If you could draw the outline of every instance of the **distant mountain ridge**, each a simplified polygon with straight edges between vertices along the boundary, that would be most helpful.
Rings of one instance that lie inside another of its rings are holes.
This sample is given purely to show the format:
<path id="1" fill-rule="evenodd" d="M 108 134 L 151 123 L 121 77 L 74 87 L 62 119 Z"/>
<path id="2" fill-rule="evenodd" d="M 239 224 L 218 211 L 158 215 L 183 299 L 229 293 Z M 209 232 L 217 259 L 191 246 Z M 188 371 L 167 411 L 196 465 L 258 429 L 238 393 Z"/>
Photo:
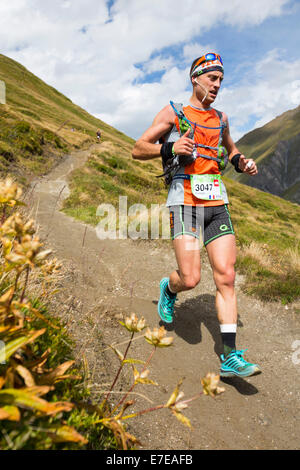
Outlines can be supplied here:
<path id="1" fill-rule="evenodd" d="M 258 175 L 254 177 L 236 173 L 231 166 L 226 172 L 226 176 L 243 183 L 299 204 L 300 202 L 300 105 L 292 110 L 288 111 L 277 117 L 264 126 L 248 133 L 237 142 L 237 146 L 242 153 L 248 158 L 252 158 L 256 161 L 259 171 Z"/>

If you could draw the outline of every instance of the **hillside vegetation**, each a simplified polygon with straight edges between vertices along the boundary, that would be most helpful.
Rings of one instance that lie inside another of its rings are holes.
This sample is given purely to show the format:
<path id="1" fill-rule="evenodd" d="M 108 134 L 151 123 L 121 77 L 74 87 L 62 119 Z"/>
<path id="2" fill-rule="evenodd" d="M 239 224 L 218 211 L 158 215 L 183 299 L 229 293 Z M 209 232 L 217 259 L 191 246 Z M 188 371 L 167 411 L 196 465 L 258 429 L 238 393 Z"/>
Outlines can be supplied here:
<path id="1" fill-rule="evenodd" d="M 96 215 L 97 207 L 104 202 L 118 206 L 120 196 L 128 196 L 128 206 L 139 202 L 149 207 L 153 204 L 164 204 L 167 192 L 162 180 L 154 177 L 162 172 L 159 159 L 143 162 L 131 159 L 131 151 L 135 141 L 92 116 L 14 61 L 0 54 L 0 79 L 5 79 L 7 90 L 7 106 L 0 106 L 0 148 L 2 171 L 15 173 L 20 180 L 27 171 L 39 175 L 47 172 L 64 153 L 76 148 L 82 148 L 96 141 L 95 134 L 99 126 L 103 132 L 102 142 L 82 167 L 73 171 L 69 181 L 71 193 L 64 203 L 63 210 L 71 216 L 95 226 L 100 222 Z M 254 294 L 265 300 L 280 300 L 285 303 L 299 298 L 300 264 L 299 239 L 300 207 L 285 200 L 242 184 L 225 177 L 230 203 L 230 209 L 236 233 L 239 251 L 237 268 L 246 275 L 244 289 L 249 293 Z M 239 146 L 249 156 L 257 159 L 268 152 L 269 144 L 278 138 L 285 122 L 285 138 L 295 131 L 294 124 L 300 111 L 298 107 L 294 112 L 287 113 L 263 128 L 261 138 L 256 140 L 257 148 L 253 148 L 251 133 L 241 140 Z"/>
<path id="2" fill-rule="evenodd" d="M 108 137 L 111 141 L 134 142 L 130 138 L 88 113 L 58 91 L 41 80 L 20 64 L 9 58 L 0 54 L 0 80 L 4 80 L 6 84 L 6 105 L 0 105 L 0 174 L 4 175 L 10 172 L 17 175 L 19 182 L 25 185 L 31 175 L 40 175 L 46 172 L 68 151 L 75 148 L 80 148 L 96 141 L 96 129 L 101 128 L 104 142 Z"/>

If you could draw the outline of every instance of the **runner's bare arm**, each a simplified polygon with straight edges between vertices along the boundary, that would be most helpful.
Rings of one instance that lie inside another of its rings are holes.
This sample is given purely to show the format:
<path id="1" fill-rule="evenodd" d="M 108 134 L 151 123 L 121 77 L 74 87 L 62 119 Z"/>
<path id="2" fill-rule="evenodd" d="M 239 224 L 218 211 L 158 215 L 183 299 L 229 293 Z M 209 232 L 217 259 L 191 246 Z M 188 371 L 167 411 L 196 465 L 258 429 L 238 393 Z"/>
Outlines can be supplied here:
<path id="1" fill-rule="evenodd" d="M 170 131 L 174 124 L 175 116 L 172 106 L 168 105 L 159 112 L 152 124 L 135 144 L 132 153 L 134 159 L 146 160 L 161 157 L 160 151 L 161 149 L 161 144 L 155 143 L 163 136 Z M 193 150 L 193 140 L 188 138 L 189 129 L 183 136 L 174 143 L 174 153 L 182 155 L 190 155 Z"/>
<path id="2" fill-rule="evenodd" d="M 156 142 L 171 129 L 174 123 L 174 112 L 169 104 L 158 113 L 154 119 L 152 124 L 136 142 L 132 152 L 132 157 L 135 159 L 146 160 L 161 157 L 160 150 L 161 148 L 161 144 L 157 144 Z"/>
<path id="3" fill-rule="evenodd" d="M 223 144 L 228 152 L 229 160 L 230 162 L 233 156 L 241 153 L 236 146 L 230 134 L 228 119 L 226 115 L 225 114 L 226 127 L 224 131 L 223 138 Z M 239 160 L 239 167 L 243 172 L 248 174 L 252 176 L 256 175 L 258 172 L 255 162 L 251 159 L 247 159 L 242 153 Z M 247 166 L 248 162 L 252 162 L 251 166 Z"/>

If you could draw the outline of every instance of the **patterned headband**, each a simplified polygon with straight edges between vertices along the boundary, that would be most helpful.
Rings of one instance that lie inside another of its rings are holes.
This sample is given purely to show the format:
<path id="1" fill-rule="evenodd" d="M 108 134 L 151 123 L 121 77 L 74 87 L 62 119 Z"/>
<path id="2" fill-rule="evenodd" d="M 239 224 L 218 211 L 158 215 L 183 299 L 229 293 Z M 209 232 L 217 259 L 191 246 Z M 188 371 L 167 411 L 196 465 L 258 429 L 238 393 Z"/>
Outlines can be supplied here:
<path id="1" fill-rule="evenodd" d="M 224 70 L 223 63 L 221 57 L 217 54 L 211 53 L 209 53 L 204 56 L 200 57 L 196 63 L 191 73 L 191 77 L 195 75 L 200 75 L 207 72 L 215 70 L 220 71 L 224 74 Z"/>

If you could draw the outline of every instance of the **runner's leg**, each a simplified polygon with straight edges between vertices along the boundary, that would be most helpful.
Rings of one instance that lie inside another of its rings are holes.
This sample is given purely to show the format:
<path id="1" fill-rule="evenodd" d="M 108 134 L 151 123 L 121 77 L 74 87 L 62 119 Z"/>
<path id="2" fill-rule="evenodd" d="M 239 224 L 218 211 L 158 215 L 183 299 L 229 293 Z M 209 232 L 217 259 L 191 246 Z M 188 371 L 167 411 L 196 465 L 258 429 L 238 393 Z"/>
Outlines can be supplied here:
<path id="1" fill-rule="evenodd" d="M 229 234 L 217 238 L 206 245 L 208 254 L 213 271 L 214 278 L 217 289 L 216 298 L 216 305 L 224 349 L 224 354 L 221 354 L 221 364 L 220 375 L 223 377 L 234 377 L 232 376 L 246 377 L 258 374 L 262 371 L 259 366 L 246 361 L 243 356 L 245 350 L 236 350 L 235 341 L 237 318 L 237 304 L 234 286 L 235 274 L 234 266 L 236 259 L 236 252 L 235 235 Z"/>
<path id="2" fill-rule="evenodd" d="M 173 242 L 176 257 L 178 265 L 178 270 L 173 271 L 169 277 L 169 278 L 166 277 L 160 280 L 160 295 L 157 308 L 159 316 L 165 323 L 173 323 L 174 307 L 178 292 L 191 289 L 197 285 L 200 279 L 200 253 L 198 239 L 190 235 L 178 235 Z"/>
<path id="3" fill-rule="evenodd" d="M 234 267 L 236 260 L 236 249 L 235 236 L 230 234 L 219 237 L 207 244 L 206 248 L 212 269 L 217 290 L 216 295 L 216 306 L 218 318 L 220 324 L 232 324 L 237 323 L 237 301 L 234 287 L 235 273 Z"/>
<path id="4" fill-rule="evenodd" d="M 178 270 L 174 270 L 169 277 L 170 287 L 172 291 L 177 293 L 183 291 L 189 290 L 195 287 L 200 281 L 201 272 L 200 251 L 199 241 L 197 238 L 190 235 L 181 235 L 173 240 L 173 245 L 178 266 Z"/>
<path id="5" fill-rule="evenodd" d="M 197 230 L 197 223 L 195 211 L 193 207 L 184 208 L 181 206 L 170 208 L 170 220 L 171 236 L 173 240 L 173 244 L 178 265 L 178 269 L 172 272 L 169 277 L 161 278 L 160 285 L 160 294 L 158 304 L 158 313 L 160 317 L 165 323 L 173 323 L 174 305 L 177 297 L 177 293 L 183 291 L 192 289 L 200 282 L 200 247 Z"/>

